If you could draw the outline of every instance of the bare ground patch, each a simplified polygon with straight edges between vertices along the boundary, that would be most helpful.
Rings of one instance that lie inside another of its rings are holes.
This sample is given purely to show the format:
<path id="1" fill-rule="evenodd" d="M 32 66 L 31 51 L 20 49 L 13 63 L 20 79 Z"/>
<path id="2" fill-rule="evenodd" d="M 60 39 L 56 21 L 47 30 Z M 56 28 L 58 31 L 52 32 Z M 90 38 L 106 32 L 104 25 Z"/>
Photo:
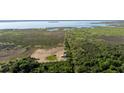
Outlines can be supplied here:
<path id="1" fill-rule="evenodd" d="M 49 62 L 51 61 L 47 60 L 47 57 L 53 55 L 55 55 L 57 59 L 56 61 L 64 60 L 64 58 L 62 57 L 64 53 L 64 47 L 55 47 L 57 48 L 43 49 L 37 49 L 34 51 L 35 52 L 31 54 L 31 57 L 34 58 L 38 59 L 38 62 L 42 63 L 43 62 Z"/>
<path id="2" fill-rule="evenodd" d="M 17 48 L 15 49 L 8 49 L 10 50 L 5 49 L 1 50 L 0 53 L 0 62 L 8 61 L 8 60 L 12 59 L 21 54 L 26 50 L 24 49 Z"/>

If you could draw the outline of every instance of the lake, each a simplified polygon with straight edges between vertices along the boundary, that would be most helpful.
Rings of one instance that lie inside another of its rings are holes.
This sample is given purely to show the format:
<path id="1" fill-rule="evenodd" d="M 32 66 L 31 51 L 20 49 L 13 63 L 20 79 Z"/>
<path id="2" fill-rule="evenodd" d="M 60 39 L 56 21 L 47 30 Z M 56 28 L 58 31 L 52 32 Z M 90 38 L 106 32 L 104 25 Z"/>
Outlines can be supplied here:
<path id="1" fill-rule="evenodd" d="M 93 20 L 87 21 L 80 21 L 82 20 L 78 21 L 49 21 L 35 20 L 23 20 L 25 21 L 21 20 L 15 20 L 17 21 L 13 20 L 7 20 L 9 21 L 5 20 L 0 20 L 0 29 L 26 29 L 41 28 L 46 28 L 61 27 L 75 27 L 79 28 L 84 27 L 91 27 L 102 26 L 106 26 L 108 25 L 102 22 L 108 22 L 106 21 L 97 21 Z"/>

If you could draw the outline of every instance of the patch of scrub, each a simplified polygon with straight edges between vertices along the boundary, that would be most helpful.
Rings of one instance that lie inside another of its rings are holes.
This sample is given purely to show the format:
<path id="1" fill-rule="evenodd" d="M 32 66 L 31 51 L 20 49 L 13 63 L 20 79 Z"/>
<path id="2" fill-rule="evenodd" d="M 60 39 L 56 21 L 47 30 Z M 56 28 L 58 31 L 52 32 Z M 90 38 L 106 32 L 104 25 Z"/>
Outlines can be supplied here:
<path id="1" fill-rule="evenodd" d="M 53 61 L 57 60 L 57 59 L 56 55 L 51 55 L 47 57 L 46 56 L 46 60 Z"/>
<path id="2" fill-rule="evenodd" d="M 106 42 L 113 43 L 124 43 L 124 36 L 101 36 L 100 38 L 106 41 Z"/>
<path id="3" fill-rule="evenodd" d="M 15 48 L 11 49 L 2 49 L 0 52 L 0 62 L 9 61 L 12 59 L 15 59 L 16 58 L 21 54 L 25 52 L 25 49 Z"/>

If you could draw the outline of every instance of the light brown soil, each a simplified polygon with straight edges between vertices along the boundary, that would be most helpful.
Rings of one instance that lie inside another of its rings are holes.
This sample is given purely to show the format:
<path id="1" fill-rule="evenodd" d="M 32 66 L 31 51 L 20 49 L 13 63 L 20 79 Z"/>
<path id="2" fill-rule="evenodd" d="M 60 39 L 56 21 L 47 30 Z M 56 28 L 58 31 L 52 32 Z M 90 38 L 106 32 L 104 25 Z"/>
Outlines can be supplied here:
<path id="1" fill-rule="evenodd" d="M 64 53 L 64 47 L 55 47 L 57 48 L 45 49 L 39 49 L 35 50 L 33 54 L 31 54 L 31 57 L 34 58 L 38 59 L 38 62 L 42 63 L 45 62 L 51 62 L 45 58 L 47 58 L 47 57 L 52 55 L 56 55 L 57 59 L 57 61 L 64 60 L 64 58 L 62 57 Z"/>

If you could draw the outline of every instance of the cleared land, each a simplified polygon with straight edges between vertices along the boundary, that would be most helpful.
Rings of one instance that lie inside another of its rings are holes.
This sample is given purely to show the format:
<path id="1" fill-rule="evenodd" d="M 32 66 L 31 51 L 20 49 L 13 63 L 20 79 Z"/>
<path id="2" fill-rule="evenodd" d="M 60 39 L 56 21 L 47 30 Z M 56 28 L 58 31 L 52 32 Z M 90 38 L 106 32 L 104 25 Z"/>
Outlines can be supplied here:
<path id="1" fill-rule="evenodd" d="M 37 62 L 43 63 L 41 62 L 46 62 L 55 61 L 53 62 L 57 61 L 60 61 L 65 59 L 62 57 L 64 53 L 64 48 L 62 47 L 54 47 L 56 48 L 46 49 L 38 49 L 35 51 L 34 52 L 31 56 L 33 58 L 35 58 L 39 61 Z M 52 55 L 54 57 L 55 55 L 56 58 L 52 58 Z M 51 57 L 51 58 L 50 59 L 50 57 Z"/>

